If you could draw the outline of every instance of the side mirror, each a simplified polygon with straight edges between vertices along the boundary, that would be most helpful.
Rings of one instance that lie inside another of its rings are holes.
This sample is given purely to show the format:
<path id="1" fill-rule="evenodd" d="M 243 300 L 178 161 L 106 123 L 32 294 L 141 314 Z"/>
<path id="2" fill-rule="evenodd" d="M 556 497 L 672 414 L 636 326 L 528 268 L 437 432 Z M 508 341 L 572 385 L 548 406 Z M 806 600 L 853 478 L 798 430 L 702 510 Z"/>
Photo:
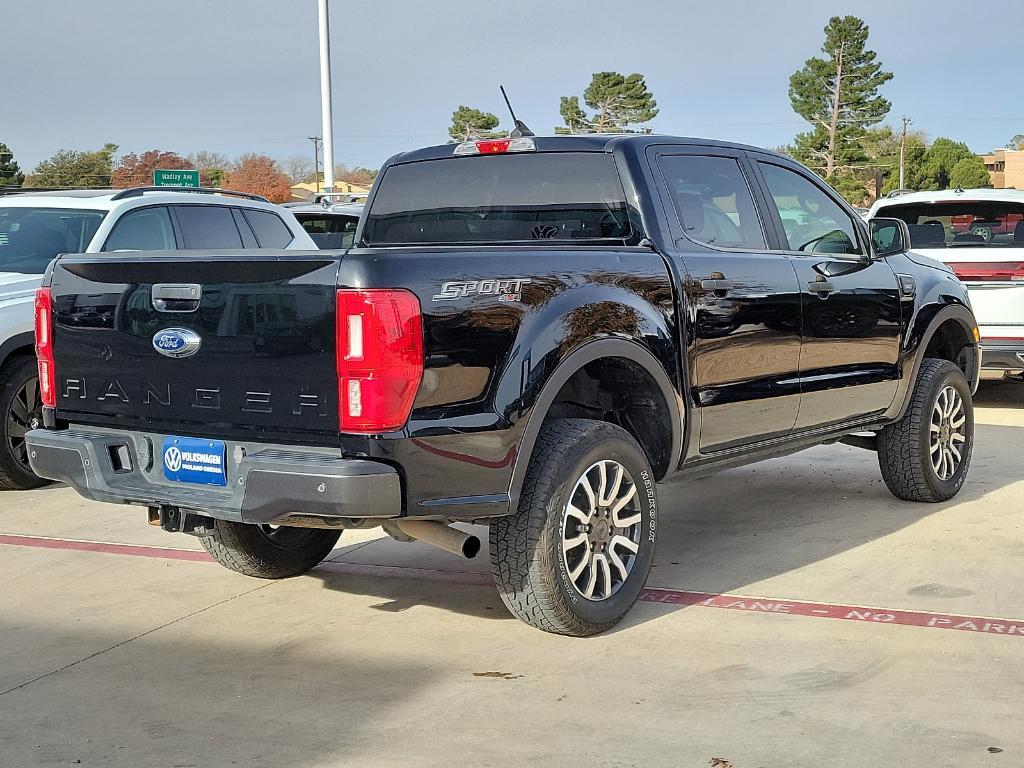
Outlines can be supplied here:
<path id="1" fill-rule="evenodd" d="M 888 218 L 874 218 L 868 222 L 870 231 L 872 256 L 878 258 L 905 252 L 911 245 L 909 227 L 903 220 Z"/>

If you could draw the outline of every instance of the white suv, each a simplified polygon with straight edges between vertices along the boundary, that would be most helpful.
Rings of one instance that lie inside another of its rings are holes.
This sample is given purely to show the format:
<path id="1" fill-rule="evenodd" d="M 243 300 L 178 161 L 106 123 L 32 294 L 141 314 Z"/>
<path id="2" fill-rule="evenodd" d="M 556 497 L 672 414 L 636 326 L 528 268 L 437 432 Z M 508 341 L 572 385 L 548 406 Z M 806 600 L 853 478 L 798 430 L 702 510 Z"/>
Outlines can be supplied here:
<path id="1" fill-rule="evenodd" d="M 33 304 L 35 291 L 49 262 L 59 253 L 94 253 L 103 251 L 262 248 L 312 250 L 318 248 L 290 212 L 258 196 L 215 190 L 195 190 L 146 187 L 122 190 L 85 190 L 26 193 L 0 196 L 0 489 L 24 489 L 44 484 L 29 469 L 24 441 L 25 432 L 39 424 L 40 410 L 33 333 Z"/>
<path id="2" fill-rule="evenodd" d="M 904 193 L 875 201 L 869 216 L 900 218 L 909 225 L 912 250 L 947 263 L 967 287 L 982 336 L 982 378 L 1002 378 L 1024 374 L 1024 191 L 999 189 L 956 190 Z"/>

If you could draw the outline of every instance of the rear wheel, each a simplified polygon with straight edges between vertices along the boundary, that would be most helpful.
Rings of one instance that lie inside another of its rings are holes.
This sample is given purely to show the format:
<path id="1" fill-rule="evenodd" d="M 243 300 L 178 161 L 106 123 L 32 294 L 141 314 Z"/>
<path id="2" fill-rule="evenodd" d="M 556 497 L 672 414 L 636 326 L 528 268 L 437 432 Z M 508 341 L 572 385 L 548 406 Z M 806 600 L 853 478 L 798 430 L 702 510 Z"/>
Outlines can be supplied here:
<path id="1" fill-rule="evenodd" d="M 268 579 L 278 579 L 299 575 L 311 569 L 324 560 L 338 541 L 341 531 L 247 524 L 214 519 L 212 532 L 199 538 L 203 545 L 216 561 L 227 568 L 252 577 Z"/>
<path id="2" fill-rule="evenodd" d="M 33 474 L 29 464 L 25 435 L 28 430 L 40 427 L 42 405 L 39 393 L 38 374 L 36 360 L 31 356 L 17 356 L 10 360 L 0 373 L 0 412 L 3 418 L 3 433 L 0 442 L 0 489 L 21 490 L 39 487 L 49 482 Z"/>
<path id="3" fill-rule="evenodd" d="M 616 624 L 634 604 L 646 580 L 654 556 L 657 510 L 653 472 L 642 449 L 626 431 L 610 423 L 568 418 L 545 426 L 538 438 L 524 484 L 518 511 L 491 524 L 490 535 L 492 566 L 499 593 L 509 610 L 522 621 L 545 631 L 576 636 L 594 635 Z"/>
<path id="4" fill-rule="evenodd" d="M 951 498 L 958 493 L 967 475 L 973 451 L 974 437 L 974 416 L 970 388 L 961 370 L 951 362 L 937 359 L 926 359 L 921 365 L 910 404 L 901 420 L 884 428 L 878 435 L 878 458 L 884 481 L 891 492 L 901 499 L 925 502 L 939 502 Z"/>

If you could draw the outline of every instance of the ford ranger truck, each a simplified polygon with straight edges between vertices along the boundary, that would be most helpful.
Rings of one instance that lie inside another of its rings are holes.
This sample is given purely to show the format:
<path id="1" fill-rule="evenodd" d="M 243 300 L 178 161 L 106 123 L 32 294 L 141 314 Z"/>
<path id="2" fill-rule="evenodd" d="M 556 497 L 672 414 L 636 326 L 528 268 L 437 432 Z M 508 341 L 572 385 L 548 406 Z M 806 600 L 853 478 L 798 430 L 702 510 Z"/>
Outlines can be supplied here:
<path id="1" fill-rule="evenodd" d="M 876 218 L 869 225 L 811 171 L 783 156 L 741 145 L 673 137 L 595 135 L 474 141 L 410 151 L 389 159 L 378 176 L 351 248 L 343 251 L 221 251 L 64 255 L 52 262 L 36 300 L 36 333 L 44 427 L 26 434 L 32 469 L 99 501 L 139 505 L 165 530 L 195 534 L 218 563 L 250 576 L 273 579 L 301 574 L 325 559 L 345 529 L 379 526 L 396 539 L 426 541 L 463 556 L 475 556 L 482 543 L 452 523 L 486 523 L 495 585 L 511 613 L 541 630 L 579 636 L 601 632 L 619 621 L 638 598 L 654 558 L 661 514 L 658 485 L 674 483 L 673 496 L 685 498 L 691 478 L 826 443 L 843 442 L 876 451 L 886 487 L 903 500 L 938 503 L 957 494 L 966 478 L 974 444 L 972 397 L 979 373 L 978 329 L 963 284 L 941 263 L 905 251 L 910 239 L 903 221 Z"/>

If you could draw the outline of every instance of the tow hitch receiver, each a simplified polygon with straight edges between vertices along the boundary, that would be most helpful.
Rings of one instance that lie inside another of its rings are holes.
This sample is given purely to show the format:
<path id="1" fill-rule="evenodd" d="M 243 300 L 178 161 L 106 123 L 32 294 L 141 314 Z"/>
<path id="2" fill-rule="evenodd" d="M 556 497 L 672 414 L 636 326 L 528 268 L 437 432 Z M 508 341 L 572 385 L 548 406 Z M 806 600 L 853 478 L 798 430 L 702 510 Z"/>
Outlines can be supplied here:
<path id="1" fill-rule="evenodd" d="M 182 511 L 177 507 L 166 505 L 148 507 L 147 516 L 149 525 L 158 526 L 168 532 L 180 532 L 199 536 L 208 535 L 212 529 L 213 525 L 212 519 L 206 516 Z"/>

